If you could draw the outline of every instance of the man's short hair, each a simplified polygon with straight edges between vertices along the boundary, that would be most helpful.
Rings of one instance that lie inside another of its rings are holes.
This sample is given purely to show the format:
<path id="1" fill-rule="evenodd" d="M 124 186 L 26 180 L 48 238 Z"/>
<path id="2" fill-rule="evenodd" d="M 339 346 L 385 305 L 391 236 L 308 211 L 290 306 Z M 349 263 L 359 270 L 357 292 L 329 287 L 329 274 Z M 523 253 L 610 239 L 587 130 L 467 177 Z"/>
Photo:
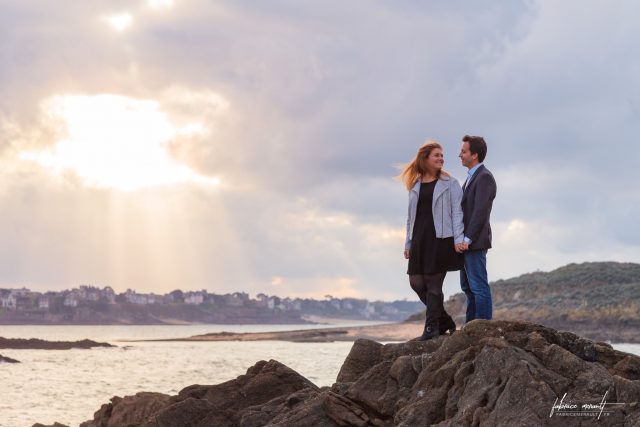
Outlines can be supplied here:
<path id="1" fill-rule="evenodd" d="M 465 135 L 461 141 L 466 142 L 469 144 L 470 153 L 478 155 L 478 161 L 483 162 L 486 156 L 487 152 L 487 145 L 483 137 L 477 136 L 473 136 Z"/>

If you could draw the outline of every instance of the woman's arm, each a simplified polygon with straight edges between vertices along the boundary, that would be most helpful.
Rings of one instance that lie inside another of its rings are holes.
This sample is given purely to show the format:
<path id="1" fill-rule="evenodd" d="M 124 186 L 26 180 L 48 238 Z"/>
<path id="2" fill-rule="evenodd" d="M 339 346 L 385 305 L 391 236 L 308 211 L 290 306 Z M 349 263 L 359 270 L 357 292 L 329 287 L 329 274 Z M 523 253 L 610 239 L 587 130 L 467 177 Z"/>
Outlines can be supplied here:
<path id="1" fill-rule="evenodd" d="M 408 210 L 407 214 L 406 231 L 406 236 L 404 250 L 405 248 L 405 257 L 409 257 L 408 256 L 407 254 L 410 249 L 411 243 L 410 235 L 411 219 L 411 191 L 409 191 L 408 196 Z"/>
<path id="2" fill-rule="evenodd" d="M 453 229 L 454 243 L 457 244 L 462 243 L 464 238 L 464 232 L 463 213 L 461 205 L 463 194 L 462 188 L 456 179 L 452 179 L 452 183 L 450 184 L 451 206 L 451 216 Z"/>

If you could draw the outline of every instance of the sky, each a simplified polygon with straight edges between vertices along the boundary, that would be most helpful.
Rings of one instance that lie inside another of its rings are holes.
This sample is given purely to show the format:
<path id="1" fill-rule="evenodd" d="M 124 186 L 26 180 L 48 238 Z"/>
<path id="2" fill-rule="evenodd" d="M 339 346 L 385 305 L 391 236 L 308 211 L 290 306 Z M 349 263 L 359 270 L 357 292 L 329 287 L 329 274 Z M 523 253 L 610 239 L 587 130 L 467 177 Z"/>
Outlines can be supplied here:
<path id="1" fill-rule="evenodd" d="M 0 287 L 26 287 L 39 291 L 68 289 L 84 284 L 159 293 L 178 289 L 323 298 L 327 295 L 375 300 L 416 299 L 408 284 L 403 249 L 408 193 L 395 176 L 428 137 L 443 144 L 446 168 L 462 183 L 467 175 L 458 158 L 462 135 L 482 135 L 489 145 L 485 164 L 495 176 L 499 190 L 492 211 L 493 245 L 487 258 L 490 281 L 586 261 L 640 262 L 640 195 L 636 186 L 640 124 L 640 58 L 637 54 L 639 3 L 631 0 L 610 2 L 581 0 L 485 2 L 449 1 L 293 1 L 117 0 L 73 1 L 4 0 L 0 7 Z M 445 294 L 460 292 L 457 272 L 447 274 Z"/>

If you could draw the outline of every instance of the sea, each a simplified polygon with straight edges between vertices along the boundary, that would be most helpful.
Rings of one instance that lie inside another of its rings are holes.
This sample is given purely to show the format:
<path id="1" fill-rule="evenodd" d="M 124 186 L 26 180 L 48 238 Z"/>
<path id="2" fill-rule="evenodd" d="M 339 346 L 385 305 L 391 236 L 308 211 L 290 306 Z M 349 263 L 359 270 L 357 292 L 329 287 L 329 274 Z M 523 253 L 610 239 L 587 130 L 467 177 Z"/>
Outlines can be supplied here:
<path id="1" fill-rule="evenodd" d="M 57 350 L 0 350 L 0 354 L 21 361 L 16 364 L 0 364 L 0 427 L 26 427 L 35 423 L 50 424 L 58 422 L 72 427 L 93 418 L 93 413 L 114 396 L 124 396 L 147 390 L 175 395 L 184 387 L 194 384 L 216 384 L 233 379 L 243 374 L 259 360 L 275 359 L 292 368 L 319 386 L 329 386 L 333 384 L 341 366 L 352 346 L 352 342 L 310 343 L 296 343 L 276 341 L 241 342 L 134 342 L 140 340 L 179 338 L 214 332 L 262 332 L 320 328 L 328 325 L 202 325 L 78 326 L 36 326 L 30 325 L 0 326 L 0 336 L 8 338 L 37 338 L 55 341 L 74 341 L 86 338 L 101 342 L 108 342 L 118 347 L 112 348 Z M 640 344 L 613 344 L 615 349 L 640 355 Z M 368 325 L 372 322 L 353 322 L 334 325 L 342 327 Z"/>
<path id="2" fill-rule="evenodd" d="M 212 385 L 233 379 L 243 374 L 258 361 L 275 359 L 295 370 L 318 386 L 330 386 L 335 380 L 341 366 L 352 346 L 352 342 L 312 343 L 295 343 L 279 341 L 234 342 L 134 342 L 140 340 L 179 338 L 214 332 L 263 332 L 321 328 L 328 325 L 147 325 L 125 326 L 114 325 L 98 326 L 38 326 L 32 325 L 0 326 L 0 336 L 7 338 L 36 338 L 53 341 L 75 341 L 87 338 L 95 341 L 112 343 L 116 348 L 105 348 L 58 350 L 22 350 L 0 349 L 0 354 L 20 361 L 16 364 L 0 363 L 0 427 L 31 427 L 34 423 L 51 424 L 58 422 L 72 427 L 93 418 L 93 414 L 112 397 L 131 395 L 141 391 L 151 391 L 175 395 L 185 387 L 193 384 Z M 353 322 L 330 325 L 344 327 L 377 324 L 370 322 Z"/>

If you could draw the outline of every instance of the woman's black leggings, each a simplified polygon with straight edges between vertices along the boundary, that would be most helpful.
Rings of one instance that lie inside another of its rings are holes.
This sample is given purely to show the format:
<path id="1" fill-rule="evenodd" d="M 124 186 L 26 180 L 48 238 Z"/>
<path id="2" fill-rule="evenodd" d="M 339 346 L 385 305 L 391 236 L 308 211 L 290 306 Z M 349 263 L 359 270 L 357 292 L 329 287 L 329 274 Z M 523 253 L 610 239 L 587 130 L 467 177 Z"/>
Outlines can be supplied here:
<path id="1" fill-rule="evenodd" d="M 409 275 L 410 285 L 414 291 L 425 305 L 427 304 L 427 292 L 438 297 L 442 294 L 443 283 L 447 272 L 442 273 L 428 274 L 417 274 Z"/>
<path id="2" fill-rule="evenodd" d="M 444 330 L 454 324 L 452 319 L 446 311 L 444 307 L 444 296 L 442 290 L 444 280 L 446 272 L 441 273 L 429 274 L 421 274 L 409 275 L 410 283 L 412 288 L 426 307 L 425 329 L 427 326 L 438 327 L 444 334 Z"/>

